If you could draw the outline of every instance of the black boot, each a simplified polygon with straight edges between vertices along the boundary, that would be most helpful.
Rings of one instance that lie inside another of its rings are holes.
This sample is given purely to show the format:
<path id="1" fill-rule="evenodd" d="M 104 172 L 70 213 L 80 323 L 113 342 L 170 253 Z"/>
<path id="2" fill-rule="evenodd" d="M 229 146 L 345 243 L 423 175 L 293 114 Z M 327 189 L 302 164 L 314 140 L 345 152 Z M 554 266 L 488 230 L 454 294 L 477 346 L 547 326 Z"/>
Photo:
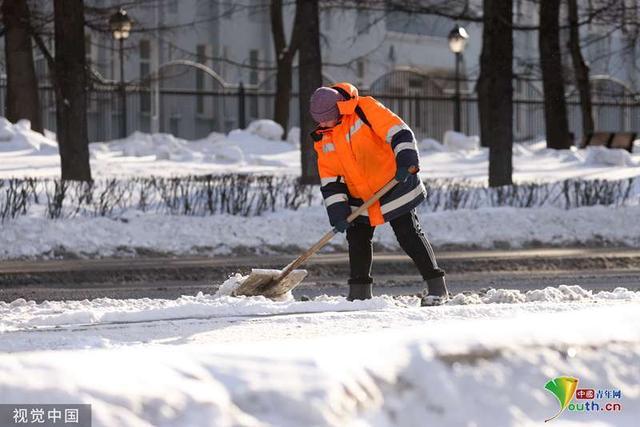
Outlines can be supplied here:
<path id="1" fill-rule="evenodd" d="M 444 277 L 437 277 L 427 280 L 426 281 L 426 288 L 423 294 L 421 301 L 421 306 L 432 306 L 441 305 L 449 299 L 449 295 Z"/>
<path id="2" fill-rule="evenodd" d="M 349 293 L 347 299 L 348 301 L 359 300 L 367 300 L 372 298 L 372 282 L 366 283 L 361 282 L 355 283 L 350 280 L 349 283 Z"/>

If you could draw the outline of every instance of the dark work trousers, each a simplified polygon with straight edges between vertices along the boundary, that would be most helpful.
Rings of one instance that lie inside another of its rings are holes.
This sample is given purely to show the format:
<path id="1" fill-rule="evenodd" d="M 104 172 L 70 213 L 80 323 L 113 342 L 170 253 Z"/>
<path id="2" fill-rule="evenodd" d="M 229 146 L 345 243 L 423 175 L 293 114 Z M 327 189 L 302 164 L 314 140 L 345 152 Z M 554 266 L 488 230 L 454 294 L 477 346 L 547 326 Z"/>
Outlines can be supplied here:
<path id="1" fill-rule="evenodd" d="M 445 272 L 438 268 L 434 253 L 431 245 L 423 233 L 416 214 L 413 210 L 390 221 L 391 226 L 402 249 L 413 260 L 424 280 L 445 276 Z M 349 247 L 350 273 L 349 284 L 367 284 L 372 283 L 371 271 L 373 250 L 372 245 L 372 239 L 375 227 L 367 224 L 355 223 L 345 231 Z"/>

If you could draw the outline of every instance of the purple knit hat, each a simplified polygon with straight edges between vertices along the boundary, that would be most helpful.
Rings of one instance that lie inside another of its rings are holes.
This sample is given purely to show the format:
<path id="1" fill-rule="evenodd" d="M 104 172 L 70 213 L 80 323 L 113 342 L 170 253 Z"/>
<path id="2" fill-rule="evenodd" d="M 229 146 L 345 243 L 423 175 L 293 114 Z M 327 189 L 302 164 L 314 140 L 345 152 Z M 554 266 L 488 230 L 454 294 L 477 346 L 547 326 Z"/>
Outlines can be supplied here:
<path id="1" fill-rule="evenodd" d="M 310 113 L 314 120 L 319 123 L 340 118 L 340 114 L 336 102 L 344 100 L 344 99 L 337 90 L 327 87 L 319 87 L 313 94 L 310 100 Z"/>

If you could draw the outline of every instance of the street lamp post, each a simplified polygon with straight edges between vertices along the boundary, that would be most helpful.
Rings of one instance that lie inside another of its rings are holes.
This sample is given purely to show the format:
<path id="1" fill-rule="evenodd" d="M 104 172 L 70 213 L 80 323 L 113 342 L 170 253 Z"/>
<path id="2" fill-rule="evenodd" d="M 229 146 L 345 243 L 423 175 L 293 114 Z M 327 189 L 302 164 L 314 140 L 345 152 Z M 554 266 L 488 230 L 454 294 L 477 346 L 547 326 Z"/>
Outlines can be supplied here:
<path id="1" fill-rule="evenodd" d="M 460 66 L 462 54 L 466 46 L 469 37 L 467 31 L 462 27 L 456 25 L 449 34 L 448 38 L 450 50 L 455 54 L 455 76 L 454 119 L 454 131 L 460 132 L 461 126 L 461 107 L 460 84 Z"/>
<path id="2" fill-rule="evenodd" d="M 126 89 L 124 75 L 124 56 L 123 54 L 124 40 L 128 38 L 132 27 L 132 21 L 124 9 L 120 9 L 109 18 L 109 25 L 115 40 L 119 42 L 120 77 L 120 93 L 122 118 L 120 122 L 120 129 L 121 138 L 125 138 L 127 135 L 127 116 L 126 93 Z"/>

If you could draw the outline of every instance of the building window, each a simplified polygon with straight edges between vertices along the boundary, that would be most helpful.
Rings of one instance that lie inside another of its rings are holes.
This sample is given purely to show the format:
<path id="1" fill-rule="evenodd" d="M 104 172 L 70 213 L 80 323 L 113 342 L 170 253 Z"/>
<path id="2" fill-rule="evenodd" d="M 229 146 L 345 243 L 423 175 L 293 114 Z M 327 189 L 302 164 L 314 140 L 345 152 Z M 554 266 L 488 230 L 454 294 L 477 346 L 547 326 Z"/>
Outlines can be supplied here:
<path id="1" fill-rule="evenodd" d="M 324 30 L 329 32 L 332 28 L 332 14 L 330 8 L 325 11 L 321 13 L 324 15 L 321 19 L 322 24 L 323 23 Z"/>
<path id="2" fill-rule="evenodd" d="M 229 50 L 227 45 L 223 45 L 222 50 L 222 59 L 220 69 L 222 78 L 226 80 L 227 78 L 227 72 L 228 66 L 227 62 L 229 55 L 228 50 Z"/>
<path id="3" fill-rule="evenodd" d="M 254 84 L 258 84 L 258 69 L 257 71 L 258 64 L 258 60 L 259 50 L 252 49 L 249 53 L 249 63 L 250 67 L 249 83 Z"/>
<path id="4" fill-rule="evenodd" d="M 263 17 L 264 15 L 264 9 L 261 7 L 253 7 L 249 8 L 248 13 L 249 21 L 255 23 L 260 23 L 264 21 Z"/>
<path id="5" fill-rule="evenodd" d="M 35 66 L 36 76 L 41 79 L 45 79 L 47 75 L 47 71 L 45 59 L 43 56 L 37 56 L 35 60 Z"/>
<path id="6" fill-rule="evenodd" d="M 515 3 L 515 21 L 517 22 L 521 22 L 523 17 L 522 8 L 522 0 L 517 0 Z"/>
<path id="7" fill-rule="evenodd" d="M 149 61 L 150 57 L 150 44 L 149 40 L 144 40 L 144 39 L 139 41 L 139 55 L 142 61 L 143 60 Z"/>
<path id="8" fill-rule="evenodd" d="M 386 30 L 399 33 L 437 37 L 446 39 L 452 26 L 452 21 L 446 18 L 432 15 L 425 15 L 388 9 L 385 19 Z"/>
<path id="9" fill-rule="evenodd" d="M 362 80 L 364 77 L 365 71 L 365 67 L 364 60 L 361 59 L 356 62 L 356 75 L 358 79 Z"/>
<path id="10" fill-rule="evenodd" d="M 356 31 L 356 35 L 369 33 L 370 26 L 369 13 L 365 10 L 359 9 L 357 12 L 355 24 Z"/>
<path id="11" fill-rule="evenodd" d="M 168 4 L 169 13 L 176 14 L 178 13 L 178 0 L 169 0 L 169 6 Z"/>
<path id="12" fill-rule="evenodd" d="M 233 14 L 235 13 L 235 8 L 232 1 L 230 0 L 224 0 L 222 3 L 222 10 L 223 10 L 222 14 L 223 18 L 227 19 L 231 19 Z"/>
<path id="13" fill-rule="evenodd" d="M 92 65 L 92 51 L 91 34 L 85 34 L 85 54 L 86 62 L 87 66 L 91 67 Z"/>
<path id="14" fill-rule="evenodd" d="M 149 40 L 143 40 L 145 39 L 139 41 L 139 74 L 143 89 L 140 93 L 140 111 L 144 113 L 150 113 L 151 109 L 150 90 L 150 81 L 149 77 L 150 71 L 150 44 Z"/>
<path id="15" fill-rule="evenodd" d="M 197 94 L 196 99 L 196 110 L 198 114 L 204 114 L 204 96 L 202 92 L 205 90 L 205 73 L 201 70 L 196 70 L 196 90 Z M 200 64 L 206 65 L 206 46 L 202 44 L 198 44 L 196 48 L 196 61 Z"/>
<path id="16" fill-rule="evenodd" d="M 179 136 L 180 134 L 180 123 L 181 119 L 180 115 L 179 115 L 175 113 L 170 116 L 169 123 L 170 133 L 175 136 Z"/>

